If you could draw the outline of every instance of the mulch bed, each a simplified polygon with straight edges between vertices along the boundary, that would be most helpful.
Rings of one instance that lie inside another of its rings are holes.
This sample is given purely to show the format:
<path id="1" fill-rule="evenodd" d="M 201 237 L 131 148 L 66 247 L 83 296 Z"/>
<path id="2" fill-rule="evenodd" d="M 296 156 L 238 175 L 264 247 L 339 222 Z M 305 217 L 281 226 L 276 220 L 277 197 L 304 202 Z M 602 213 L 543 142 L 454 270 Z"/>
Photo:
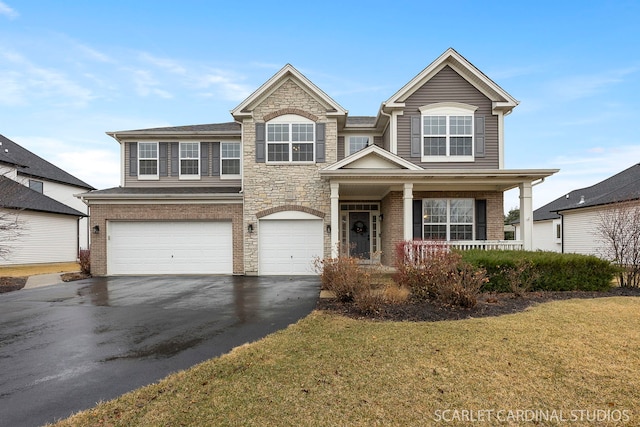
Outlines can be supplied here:
<path id="1" fill-rule="evenodd" d="M 410 302 L 400 305 L 385 305 L 378 312 L 363 314 L 354 304 L 341 302 L 334 298 L 321 298 L 317 304 L 317 309 L 357 319 L 367 319 L 385 321 L 437 321 L 496 316 L 520 312 L 533 305 L 554 300 L 562 300 L 578 298 L 594 298 L 620 296 L 640 296 L 640 288 L 623 288 L 617 287 L 605 292 L 570 291 L 562 292 L 530 292 L 521 297 L 516 297 L 510 293 L 485 293 L 481 294 L 475 307 L 468 309 L 456 307 L 446 306 L 433 302 Z"/>
<path id="2" fill-rule="evenodd" d="M 21 289 L 26 285 L 27 277 L 0 277 L 0 293 L 4 293 L 13 291 Z"/>

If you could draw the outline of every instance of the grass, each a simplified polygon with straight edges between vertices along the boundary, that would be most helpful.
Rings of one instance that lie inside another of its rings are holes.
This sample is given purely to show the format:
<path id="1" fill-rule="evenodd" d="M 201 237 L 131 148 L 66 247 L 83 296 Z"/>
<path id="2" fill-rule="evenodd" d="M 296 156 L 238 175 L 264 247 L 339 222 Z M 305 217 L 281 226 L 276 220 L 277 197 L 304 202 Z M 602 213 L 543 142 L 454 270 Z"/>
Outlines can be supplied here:
<path id="1" fill-rule="evenodd" d="M 31 264 L 10 266 L 0 266 L 0 277 L 23 277 L 40 274 L 73 272 L 80 271 L 80 265 L 76 262 L 69 262 L 66 263 Z"/>
<path id="2" fill-rule="evenodd" d="M 363 321 L 317 312 L 284 330 L 255 343 L 239 347 L 228 354 L 172 375 L 160 382 L 127 394 L 60 422 L 57 426 L 204 425 L 308 426 L 325 425 L 434 425 L 437 414 L 445 410 L 565 411 L 578 410 L 625 411 L 630 420 L 627 425 L 638 425 L 640 419 L 640 298 L 618 297 L 553 302 L 540 305 L 521 313 L 500 317 L 429 323 Z M 440 422 L 447 425 L 469 425 L 464 422 Z M 544 421 L 536 425 L 554 425 Z"/>

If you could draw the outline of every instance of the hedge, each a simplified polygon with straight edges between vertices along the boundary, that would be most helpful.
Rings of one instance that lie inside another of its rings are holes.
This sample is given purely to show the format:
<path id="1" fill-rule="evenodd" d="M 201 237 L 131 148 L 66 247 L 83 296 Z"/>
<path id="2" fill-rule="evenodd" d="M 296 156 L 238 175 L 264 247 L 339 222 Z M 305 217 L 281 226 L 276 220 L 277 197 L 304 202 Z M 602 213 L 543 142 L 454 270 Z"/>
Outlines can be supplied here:
<path id="1" fill-rule="evenodd" d="M 463 260 L 487 271 L 489 282 L 484 285 L 483 291 L 511 292 L 511 290 L 503 272 L 507 270 L 513 268 L 522 262 L 530 262 L 537 274 L 530 291 L 605 291 L 609 289 L 614 276 L 617 272 L 617 268 L 609 262 L 594 256 L 537 251 L 493 251 L 469 250 L 462 252 Z"/>

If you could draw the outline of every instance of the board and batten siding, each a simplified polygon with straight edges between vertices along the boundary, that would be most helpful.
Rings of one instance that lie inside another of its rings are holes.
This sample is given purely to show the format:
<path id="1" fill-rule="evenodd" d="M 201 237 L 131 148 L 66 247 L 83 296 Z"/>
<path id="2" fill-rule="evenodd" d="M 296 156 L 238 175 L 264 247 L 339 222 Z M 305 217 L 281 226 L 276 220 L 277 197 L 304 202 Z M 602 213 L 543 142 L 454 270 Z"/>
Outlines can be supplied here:
<path id="1" fill-rule="evenodd" d="M 168 187 L 235 187 L 241 185 L 241 179 L 223 179 L 219 176 L 220 164 L 220 158 L 219 149 L 216 153 L 211 144 L 220 140 L 211 138 L 206 141 L 210 141 L 206 159 L 208 173 L 200 175 L 200 179 L 180 179 L 179 174 L 172 177 L 172 167 L 179 163 L 172 162 L 171 143 L 177 141 L 168 141 L 168 147 L 167 176 L 161 176 L 156 180 L 139 180 L 137 176 L 131 176 L 130 171 L 130 142 L 121 142 L 124 146 L 124 187 Z M 224 138 L 223 142 L 240 142 L 239 140 L 230 138 Z M 142 141 L 145 142 L 159 142 L 156 140 L 152 141 Z M 214 172 L 214 166 L 216 168 L 217 176 Z M 184 142 L 188 140 L 181 140 Z"/>
<path id="2" fill-rule="evenodd" d="M 70 262 L 75 262 L 77 258 L 78 232 L 78 218 L 74 216 L 42 213 L 27 211 L 22 211 L 17 214 L 21 225 L 20 234 L 16 239 L 10 242 L 11 250 L 7 258 L 0 258 L 0 265 Z M 11 215 L 16 212 L 3 210 Z"/>
<path id="3" fill-rule="evenodd" d="M 435 75 L 405 101 L 405 108 L 402 115 L 398 116 L 398 155 L 403 158 L 426 168 L 432 169 L 443 168 L 499 169 L 498 116 L 492 115 L 492 101 L 462 77 L 449 66 L 446 66 Z M 442 102 L 456 102 L 468 104 L 479 107 L 475 113 L 475 117 L 485 116 L 485 157 L 476 157 L 474 162 L 421 162 L 419 158 L 411 157 L 411 116 L 421 116 L 419 108 L 423 106 Z"/>
<path id="4" fill-rule="evenodd" d="M 576 253 L 590 255 L 602 256 L 602 249 L 603 243 L 596 230 L 598 225 L 600 209 L 580 209 L 582 210 L 569 211 L 563 212 L 563 227 L 564 253 Z"/>

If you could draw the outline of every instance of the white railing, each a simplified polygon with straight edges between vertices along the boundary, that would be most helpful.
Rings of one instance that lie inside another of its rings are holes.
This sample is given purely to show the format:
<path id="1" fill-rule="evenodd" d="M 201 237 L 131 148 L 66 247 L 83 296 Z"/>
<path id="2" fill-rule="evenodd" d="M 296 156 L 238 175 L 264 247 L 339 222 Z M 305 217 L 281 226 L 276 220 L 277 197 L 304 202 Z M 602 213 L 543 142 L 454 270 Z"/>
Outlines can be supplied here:
<path id="1" fill-rule="evenodd" d="M 404 247 L 406 260 L 410 262 L 421 262 L 430 257 L 450 251 L 450 249 L 465 250 L 477 249 L 482 250 L 523 250 L 524 246 L 522 241 L 506 240 L 487 240 L 465 241 L 445 241 L 423 240 L 415 240 L 406 243 Z"/>
<path id="2" fill-rule="evenodd" d="M 484 250 L 524 250 L 524 245 L 522 241 L 510 240 L 478 240 L 476 241 L 458 241 L 444 242 L 453 248 L 461 250 L 477 249 Z"/>

